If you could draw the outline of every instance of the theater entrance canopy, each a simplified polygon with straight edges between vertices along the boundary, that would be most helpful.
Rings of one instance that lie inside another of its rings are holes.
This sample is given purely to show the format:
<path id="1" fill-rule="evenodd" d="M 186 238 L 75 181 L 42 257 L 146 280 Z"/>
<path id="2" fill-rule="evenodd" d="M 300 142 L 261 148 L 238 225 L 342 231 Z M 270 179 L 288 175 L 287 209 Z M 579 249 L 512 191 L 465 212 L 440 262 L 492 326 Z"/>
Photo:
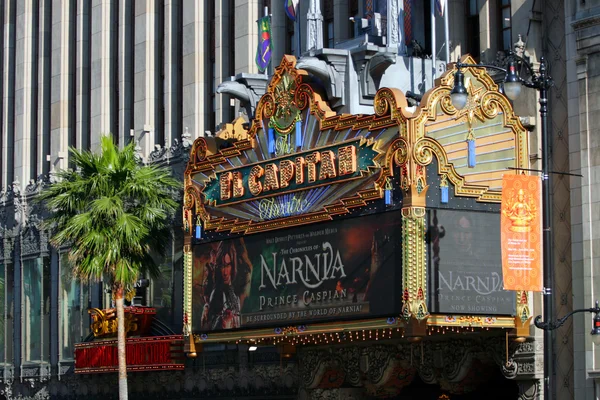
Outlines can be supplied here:
<path id="1" fill-rule="evenodd" d="M 527 132 L 515 115 L 509 102 L 485 70 L 464 69 L 468 82 L 469 100 L 464 110 L 456 110 L 449 99 L 455 72 L 451 67 L 422 98 L 418 107 L 409 107 L 404 94 L 396 88 L 380 88 L 375 97 L 372 115 L 337 114 L 330 108 L 318 80 L 296 67 L 295 57 L 285 56 L 257 105 L 254 117 L 246 124 L 236 120 L 215 137 L 203 137 L 195 140 L 184 177 L 184 329 L 189 353 L 200 343 L 220 342 L 267 343 L 323 343 L 433 334 L 449 330 L 459 332 L 526 327 L 529 316 L 528 292 L 503 291 L 500 246 L 500 208 L 502 176 L 528 167 Z"/>

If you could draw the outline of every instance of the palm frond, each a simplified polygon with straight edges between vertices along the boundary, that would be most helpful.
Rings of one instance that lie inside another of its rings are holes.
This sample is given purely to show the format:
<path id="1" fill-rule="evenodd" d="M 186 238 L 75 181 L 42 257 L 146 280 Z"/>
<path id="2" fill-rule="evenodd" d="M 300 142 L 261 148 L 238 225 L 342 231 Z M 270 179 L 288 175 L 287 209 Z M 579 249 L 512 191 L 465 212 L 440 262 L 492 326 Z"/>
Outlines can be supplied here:
<path id="1" fill-rule="evenodd" d="M 100 154 L 74 149 L 70 149 L 71 161 L 76 170 L 62 170 L 57 172 L 58 181 L 49 186 L 39 197 L 51 214 L 47 224 L 55 230 L 50 242 L 55 246 L 70 245 L 68 257 L 73 276 L 85 281 L 95 281 L 108 278 L 109 282 L 125 288 L 131 287 L 141 273 L 156 277 L 161 272 L 150 253 L 163 255 L 170 236 L 169 219 L 180 205 L 172 198 L 172 193 L 180 188 L 180 183 L 170 175 L 170 171 L 163 167 L 138 165 L 132 143 L 120 151 L 110 137 L 102 137 Z"/>

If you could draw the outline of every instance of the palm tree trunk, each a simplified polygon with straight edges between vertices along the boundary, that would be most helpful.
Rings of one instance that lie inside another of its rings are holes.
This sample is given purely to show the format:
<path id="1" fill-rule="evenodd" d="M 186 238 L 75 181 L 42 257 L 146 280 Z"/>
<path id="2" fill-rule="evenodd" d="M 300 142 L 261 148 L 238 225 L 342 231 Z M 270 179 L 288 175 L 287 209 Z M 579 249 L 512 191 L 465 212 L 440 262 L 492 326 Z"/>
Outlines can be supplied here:
<path id="1" fill-rule="evenodd" d="M 124 303 L 123 286 L 115 286 L 114 291 L 116 304 L 118 336 L 118 363 L 119 371 L 118 375 L 119 391 L 119 400 L 128 400 L 127 376 L 126 365 L 126 337 L 125 328 Z"/>

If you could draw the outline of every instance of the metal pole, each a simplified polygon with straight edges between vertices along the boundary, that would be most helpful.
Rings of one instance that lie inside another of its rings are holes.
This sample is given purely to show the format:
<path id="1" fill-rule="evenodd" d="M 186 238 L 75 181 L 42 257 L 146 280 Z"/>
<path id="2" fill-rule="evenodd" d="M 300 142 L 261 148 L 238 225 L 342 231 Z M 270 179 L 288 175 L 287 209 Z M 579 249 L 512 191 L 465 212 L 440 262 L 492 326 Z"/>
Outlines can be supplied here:
<path id="1" fill-rule="evenodd" d="M 450 57 L 450 46 L 449 25 L 449 13 L 450 9 L 448 0 L 446 1 L 444 13 L 444 27 L 445 41 L 445 45 L 446 63 L 450 63 L 451 62 Z"/>
<path id="2" fill-rule="evenodd" d="M 552 292 L 554 284 L 552 240 L 552 214 L 550 160 L 550 141 L 547 124 L 548 104 L 547 66 L 544 57 L 540 58 L 539 79 L 540 84 L 538 88 L 540 95 L 539 101 L 540 105 L 541 133 L 542 147 L 542 166 L 543 178 L 542 182 L 543 202 L 543 248 L 544 296 L 543 300 L 544 316 L 544 321 L 554 321 L 553 300 Z M 544 399 L 551 400 L 554 398 L 554 358 L 553 335 L 552 330 L 544 330 L 544 374 L 545 378 L 544 393 Z"/>
<path id="3" fill-rule="evenodd" d="M 265 69 L 264 74 L 264 75 L 268 77 L 270 68 L 271 68 L 272 62 L 272 60 L 270 60 L 269 63 Z M 266 5 L 264 8 L 264 17 L 268 17 L 268 8 Z M 269 39 L 271 42 L 271 49 L 274 49 L 273 48 L 273 40 L 272 35 Z M 272 50 L 271 51 L 271 56 L 272 54 Z M 270 20 L 269 23 L 270 25 Z M 272 33 L 272 28 L 271 31 Z"/>
<path id="4" fill-rule="evenodd" d="M 436 70 L 436 29 L 435 6 L 435 0 L 431 0 L 430 2 L 431 16 L 430 14 L 431 24 L 431 43 L 432 49 L 431 47 L 432 55 L 432 88 L 435 84 Z"/>
<path id="5" fill-rule="evenodd" d="M 301 50 L 301 42 L 302 44 L 301 35 L 301 17 L 300 4 L 298 4 L 296 14 L 297 28 L 297 36 L 298 34 L 297 43 L 297 58 L 300 59 L 302 53 Z"/>

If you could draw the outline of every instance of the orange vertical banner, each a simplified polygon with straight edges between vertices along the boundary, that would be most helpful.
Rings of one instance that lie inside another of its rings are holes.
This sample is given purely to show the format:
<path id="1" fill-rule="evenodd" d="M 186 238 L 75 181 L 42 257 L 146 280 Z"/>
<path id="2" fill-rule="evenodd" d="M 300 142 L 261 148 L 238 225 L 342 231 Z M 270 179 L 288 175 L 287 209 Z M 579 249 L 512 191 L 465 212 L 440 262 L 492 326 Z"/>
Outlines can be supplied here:
<path id="1" fill-rule="evenodd" d="M 541 180 L 538 176 L 520 175 L 504 175 L 502 187 L 501 224 L 501 242 L 504 289 L 509 290 L 542 291 L 543 285 L 542 219 L 541 188 Z"/>

